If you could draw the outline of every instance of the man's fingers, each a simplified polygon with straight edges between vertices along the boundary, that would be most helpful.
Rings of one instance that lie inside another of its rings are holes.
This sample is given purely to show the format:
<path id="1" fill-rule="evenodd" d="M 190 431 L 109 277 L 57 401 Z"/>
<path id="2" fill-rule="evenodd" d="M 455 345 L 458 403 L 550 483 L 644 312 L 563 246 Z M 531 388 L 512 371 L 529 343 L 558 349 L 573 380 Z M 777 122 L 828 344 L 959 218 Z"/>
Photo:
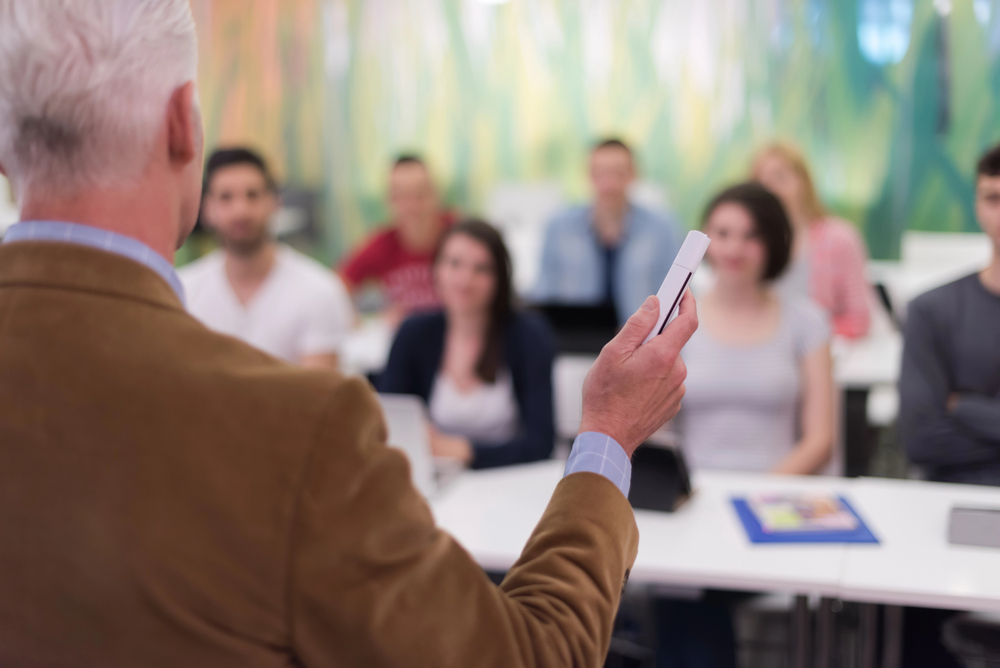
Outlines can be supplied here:
<path id="1" fill-rule="evenodd" d="M 656 324 L 659 313 L 659 302 L 656 296 L 649 296 L 636 312 L 630 317 L 615 338 L 609 344 L 623 352 L 629 353 L 639 347 Z"/>
<path id="2" fill-rule="evenodd" d="M 675 329 L 678 335 L 683 341 L 682 346 L 687 342 L 697 329 L 698 325 L 697 307 L 695 299 L 689 288 L 685 293 L 681 301 L 677 318 L 671 323 L 670 327 Z"/>
<path id="3" fill-rule="evenodd" d="M 678 316 L 664 329 L 663 333 L 653 338 L 644 348 L 648 348 L 656 357 L 667 364 L 672 365 L 679 355 L 681 350 L 695 332 L 698 326 L 697 310 L 693 295 L 688 290 L 682 299 Z"/>

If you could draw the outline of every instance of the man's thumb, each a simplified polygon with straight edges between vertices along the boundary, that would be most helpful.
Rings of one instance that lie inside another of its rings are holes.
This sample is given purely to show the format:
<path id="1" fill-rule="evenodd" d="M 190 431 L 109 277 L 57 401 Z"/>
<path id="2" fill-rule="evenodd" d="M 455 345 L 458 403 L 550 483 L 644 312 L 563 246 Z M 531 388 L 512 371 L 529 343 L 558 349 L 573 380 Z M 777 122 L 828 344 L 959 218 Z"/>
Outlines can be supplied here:
<path id="1" fill-rule="evenodd" d="M 617 345 L 630 352 L 639 347 L 656 324 L 659 313 L 659 303 L 657 297 L 650 295 L 642 305 L 627 321 L 613 341 Z"/>

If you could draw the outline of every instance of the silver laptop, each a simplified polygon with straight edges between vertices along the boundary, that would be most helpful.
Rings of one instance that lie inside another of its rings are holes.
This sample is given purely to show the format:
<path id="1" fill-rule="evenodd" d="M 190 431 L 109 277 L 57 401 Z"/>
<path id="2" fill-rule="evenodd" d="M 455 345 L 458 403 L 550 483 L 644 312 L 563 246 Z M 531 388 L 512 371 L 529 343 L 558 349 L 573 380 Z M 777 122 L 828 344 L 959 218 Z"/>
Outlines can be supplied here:
<path id="1" fill-rule="evenodd" d="M 435 476 L 435 466 L 430 447 L 428 431 L 428 419 L 423 401 L 419 397 L 399 394 L 378 394 L 388 428 L 388 444 L 403 451 L 409 460 L 413 484 L 425 498 L 431 498 L 438 488 Z"/>

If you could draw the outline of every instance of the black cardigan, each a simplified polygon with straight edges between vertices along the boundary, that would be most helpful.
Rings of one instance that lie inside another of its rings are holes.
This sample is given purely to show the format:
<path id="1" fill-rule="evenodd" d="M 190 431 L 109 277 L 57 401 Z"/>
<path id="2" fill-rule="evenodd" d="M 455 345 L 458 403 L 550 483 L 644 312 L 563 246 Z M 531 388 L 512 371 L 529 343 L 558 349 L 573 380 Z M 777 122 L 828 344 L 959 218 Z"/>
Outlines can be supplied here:
<path id="1" fill-rule="evenodd" d="M 552 372 L 555 349 L 554 337 L 547 323 L 539 315 L 517 311 L 505 328 L 502 363 L 509 368 L 520 417 L 519 433 L 510 441 L 503 444 L 473 444 L 474 456 L 471 464 L 472 468 L 484 468 L 529 462 L 548 458 L 553 450 L 554 434 Z M 435 379 L 441 367 L 446 329 L 445 315 L 441 311 L 413 316 L 402 324 L 393 343 L 386 368 L 376 381 L 379 392 L 417 395 L 429 402 Z"/>

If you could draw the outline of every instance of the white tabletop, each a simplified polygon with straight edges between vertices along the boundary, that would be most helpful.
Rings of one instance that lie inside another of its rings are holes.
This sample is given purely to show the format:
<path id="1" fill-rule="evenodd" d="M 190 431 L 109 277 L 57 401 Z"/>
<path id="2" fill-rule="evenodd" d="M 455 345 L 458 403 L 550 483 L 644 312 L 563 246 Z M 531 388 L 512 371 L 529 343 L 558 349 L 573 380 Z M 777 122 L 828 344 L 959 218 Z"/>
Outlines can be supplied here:
<path id="1" fill-rule="evenodd" d="M 904 481 L 704 472 L 694 477 L 695 495 L 675 514 L 636 511 L 641 546 L 629 582 L 638 584 L 815 594 L 859 601 L 976 610 L 1000 610 L 1000 551 L 947 545 L 946 532 L 948 510 L 956 503 L 1000 507 L 1000 489 Z M 430 502 L 438 524 L 456 538 L 485 569 L 506 570 L 515 562 L 562 475 L 563 462 L 551 461 L 463 474 Z M 751 544 L 732 507 L 730 497 L 763 490 L 781 492 L 806 491 L 846 495 L 880 540 L 882 545 L 792 544 Z"/>
<path id="2" fill-rule="evenodd" d="M 630 578 L 633 582 L 712 588 L 758 591 L 781 591 L 832 596 L 836 594 L 840 569 L 845 553 L 845 546 L 840 544 L 754 544 L 750 542 L 732 504 L 731 498 L 763 491 L 784 492 L 809 492 L 825 494 L 847 494 L 853 481 L 839 478 L 704 472 L 693 476 L 693 497 L 675 513 L 636 510 L 636 519 L 640 534 L 639 552 Z"/>
<path id="3" fill-rule="evenodd" d="M 694 479 L 695 494 L 685 506 L 673 514 L 637 510 L 636 519 L 640 532 L 640 549 L 629 580 L 635 583 L 748 590 L 787 591 L 834 595 L 845 549 L 843 545 L 751 545 L 730 502 L 731 494 L 758 490 L 842 492 L 850 487 L 851 481 L 833 478 L 704 473 Z M 563 462 L 552 461 L 485 471 L 467 472 L 431 501 L 439 525 L 458 539 L 485 569 L 505 570 L 515 562 L 563 474 Z"/>
<path id="4" fill-rule="evenodd" d="M 853 545 L 848 549 L 841 584 L 841 597 L 848 600 L 978 611 L 1000 611 L 1000 549 L 951 545 L 946 541 L 950 509 L 954 506 L 1000 508 L 1000 488 L 867 478 L 858 480 L 851 493 L 854 504 L 881 542 L 879 546 Z"/>

